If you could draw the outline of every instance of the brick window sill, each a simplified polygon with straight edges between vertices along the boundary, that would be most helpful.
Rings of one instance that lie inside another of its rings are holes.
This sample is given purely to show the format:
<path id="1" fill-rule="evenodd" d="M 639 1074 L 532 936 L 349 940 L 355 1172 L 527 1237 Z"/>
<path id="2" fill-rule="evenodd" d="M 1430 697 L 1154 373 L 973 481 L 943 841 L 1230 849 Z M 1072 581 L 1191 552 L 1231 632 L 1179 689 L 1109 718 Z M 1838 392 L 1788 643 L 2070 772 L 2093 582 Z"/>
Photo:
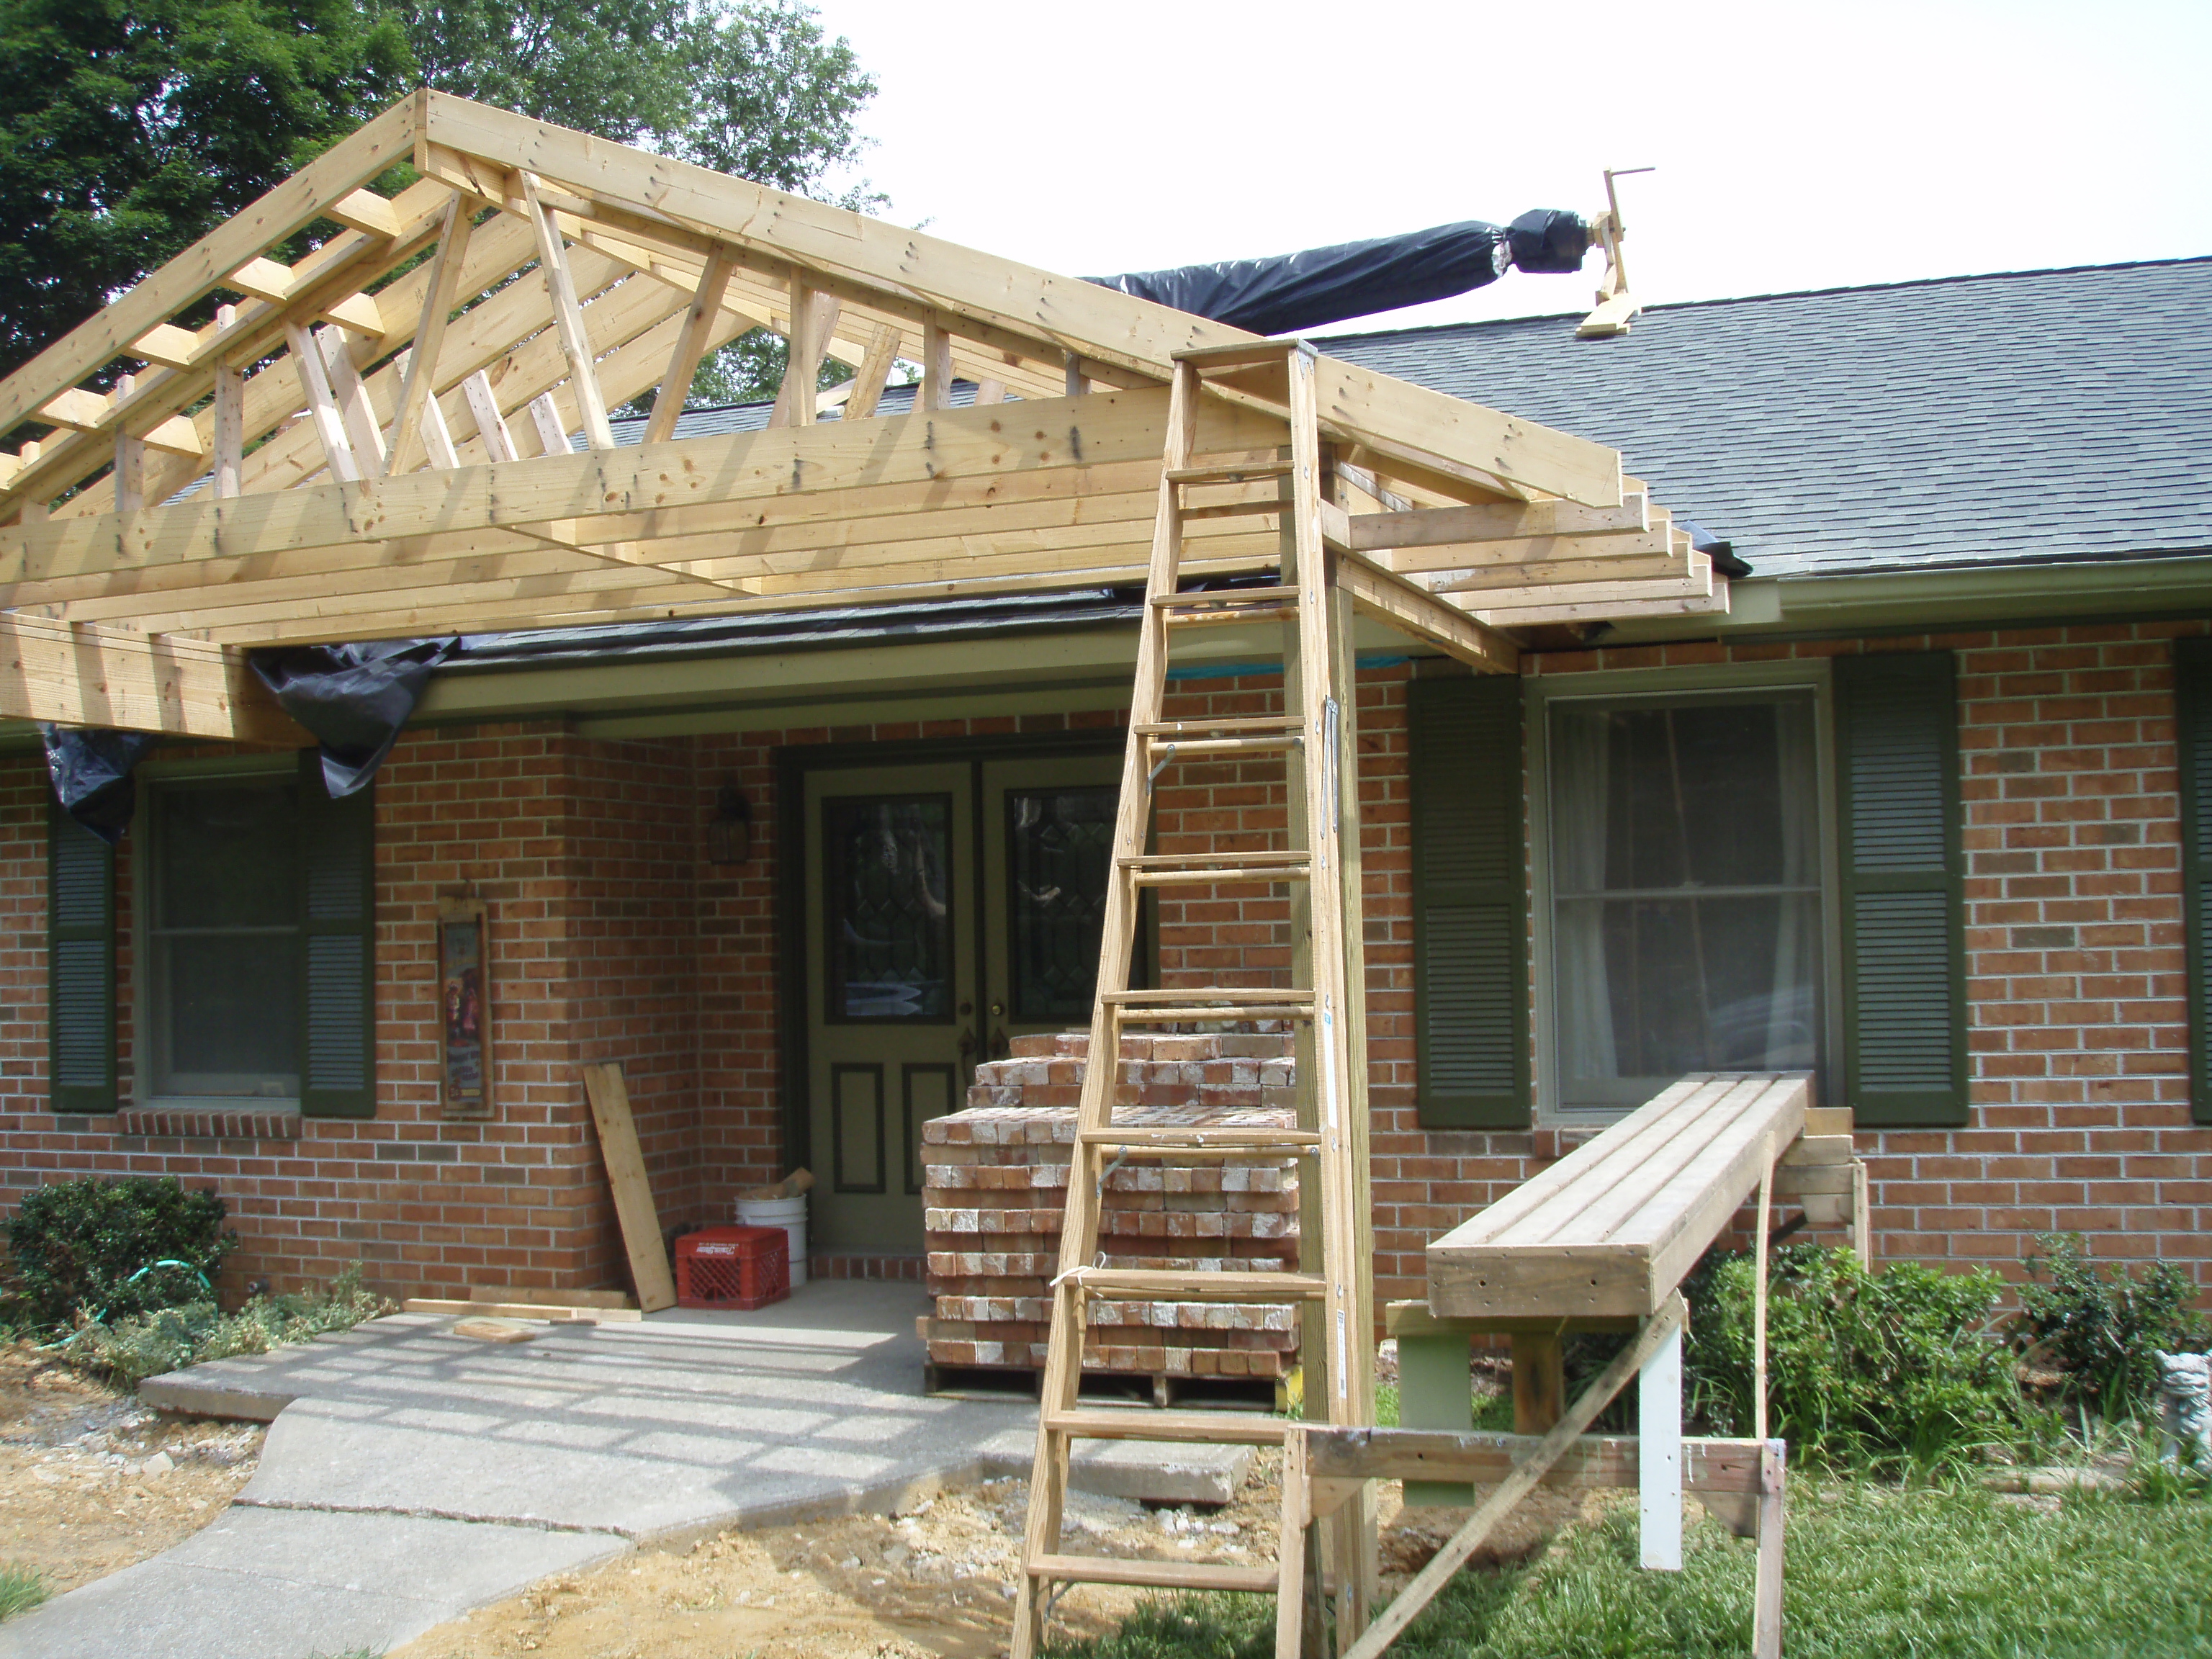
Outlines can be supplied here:
<path id="1" fill-rule="evenodd" d="M 251 1106 L 158 1101 L 127 1107 L 114 1118 L 118 1133 L 139 1136 L 297 1140 L 301 1137 L 302 1117 L 296 1103 L 256 1103 Z"/>

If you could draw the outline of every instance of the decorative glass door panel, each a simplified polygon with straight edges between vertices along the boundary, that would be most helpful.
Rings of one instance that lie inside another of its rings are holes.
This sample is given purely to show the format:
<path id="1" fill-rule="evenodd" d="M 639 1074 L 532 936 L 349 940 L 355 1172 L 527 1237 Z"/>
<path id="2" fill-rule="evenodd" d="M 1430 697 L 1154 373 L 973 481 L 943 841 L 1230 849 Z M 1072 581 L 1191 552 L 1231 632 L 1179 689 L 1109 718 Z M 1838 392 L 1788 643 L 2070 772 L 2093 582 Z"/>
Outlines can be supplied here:
<path id="1" fill-rule="evenodd" d="M 1089 1029 L 1109 872 L 1121 764 L 1118 754 L 985 763 L 983 772 L 985 938 L 984 1059 L 1008 1054 L 1013 1036 Z"/>

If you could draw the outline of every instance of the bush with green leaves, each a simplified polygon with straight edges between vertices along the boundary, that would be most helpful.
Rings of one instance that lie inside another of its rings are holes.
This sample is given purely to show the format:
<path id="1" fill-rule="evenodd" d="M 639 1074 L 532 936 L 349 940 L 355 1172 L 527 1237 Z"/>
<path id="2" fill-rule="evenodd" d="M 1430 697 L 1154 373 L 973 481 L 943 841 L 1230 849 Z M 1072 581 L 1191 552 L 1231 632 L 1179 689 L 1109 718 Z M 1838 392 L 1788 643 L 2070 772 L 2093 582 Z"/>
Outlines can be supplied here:
<path id="1" fill-rule="evenodd" d="M 2021 1310 L 2011 1324 L 2014 1344 L 2029 1363 L 2047 1364 L 2065 1375 L 2063 1395 L 2113 1421 L 2154 1407 L 2159 1380 L 2154 1356 L 2159 1352 L 2202 1351 L 2208 1340 L 2208 1323 L 2192 1307 L 2197 1288 L 2188 1273 L 2168 1262 L 2155 1262 L 2139 1278 L 2118 1264 L 2100 1273 L 2080 1234 L 2043 1234 L 2026 1261 L 2032 1279 L 2021 1292 Z"/>
<path id="2" fill-rule="evenodd" d="M 78 1329 L 61 1352 L 72 1364 L 131 1389 L 144 1378 L 214 1359 L 267 1352 L 275 1346 L 303 1343 L 325 1332 L 348 1328 L 392 1310 L 392 1303 L 362 1286 L 361 1264 L 349 1265 L 327 1287 L 300 1294 L 254 1297 L 235 1314 L 223 1315 L 212 1302 L 201 1301 Z"/>
<path id="3" fill-rule="evenodd" d="M 2018 1445 L 2039 1427 L 2020 1393 L 2011 1351 L 1990 1328 L 2002 1285 L 1988 1270 L 1950 1275 L 1918 1263 L 1898 1262 L 1870 1275 L 1850 1251 L 1806 1244 L 1784 1247 L 1771 1257 L 1768 1303 L 1769 1432 L 1788 1439 L 1793 1457 L 1851 1469 L 1923 1472 L 1966 1462 L 1990 1448 Z M 1710 1257 L 1686 1287 L 1692 1314 L 1684 1360 L 1690 1410 L 1721 1434 L 1748 1434 L 1753 1420 L 1753 1261 L 1744 1255 Z"/>
<path id="4" fill-rule="evenodd" d="M 239 1240 L 223 1227 L 228 1208 L 214 1191 L 187 1190 L 173 1177 L 106 1178 L 88 1176 L 37 1188 L 26 1195 L 7 1226 L 15 1294 L 27 1323 L 44 1329 L 69 1325 L 82 1316 L 112 1320 L 208 1297 L 207 1288 Z"/>

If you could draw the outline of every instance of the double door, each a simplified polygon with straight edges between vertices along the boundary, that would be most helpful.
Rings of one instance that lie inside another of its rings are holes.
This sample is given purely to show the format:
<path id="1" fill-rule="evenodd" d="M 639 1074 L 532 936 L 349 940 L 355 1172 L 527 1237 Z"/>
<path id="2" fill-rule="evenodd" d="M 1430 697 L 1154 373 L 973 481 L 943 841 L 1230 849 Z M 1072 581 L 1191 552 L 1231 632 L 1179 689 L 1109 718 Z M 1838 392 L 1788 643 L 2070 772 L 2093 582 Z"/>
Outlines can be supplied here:
<path id="1" fill-rule="evenodd" d="M 1091 1018 L 1121 766 L 1116 752 L 1073 756 L 958 760 L 816 770 L 805 775 L 808 1109 L 814 1176 L 811 1219 L 820 1247 L 901 1253 L 922 1248 L 922 1125 L 962 1106 L 976 1063 L 1006 1055 L 1018 1035 L 1087 1028 Z"/>

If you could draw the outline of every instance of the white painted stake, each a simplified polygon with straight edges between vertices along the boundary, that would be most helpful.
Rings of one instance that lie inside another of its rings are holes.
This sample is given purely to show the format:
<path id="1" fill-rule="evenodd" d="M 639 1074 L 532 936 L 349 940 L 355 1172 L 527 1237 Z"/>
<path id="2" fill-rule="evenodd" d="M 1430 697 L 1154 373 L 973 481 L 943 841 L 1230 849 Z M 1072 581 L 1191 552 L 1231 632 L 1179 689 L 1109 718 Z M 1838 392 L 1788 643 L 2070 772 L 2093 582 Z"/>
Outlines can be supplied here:
<path id="1" fill-rule="evenodd" d="M 1682 1447 L 1681 1443 L 1682 1333 L 1679 1326 L 1644 1364 L 1638 1378 L 1641 1566 L 1648 1570 L 1680 1571 L 1682 1565 Z"/>

